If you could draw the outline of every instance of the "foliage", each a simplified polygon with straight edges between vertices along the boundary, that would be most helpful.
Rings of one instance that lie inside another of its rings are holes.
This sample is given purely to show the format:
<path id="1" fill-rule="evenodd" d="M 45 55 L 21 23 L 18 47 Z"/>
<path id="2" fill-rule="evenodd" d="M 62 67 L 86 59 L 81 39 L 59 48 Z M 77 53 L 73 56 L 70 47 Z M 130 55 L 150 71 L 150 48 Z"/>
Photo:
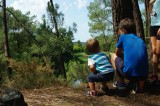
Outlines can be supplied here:
<path id="1" fill-rule="evenodd" d="M 92 1 L 88 7 L 88 12 L 89 12 L 88 16 L 90 20 L 89 24 L 90 28 L 89 32 L 93 34 L 91 35 L 99 39 L 100 44 L 102 52 L 103 51 L 108 51 L 110 50 L 111 42 L 108 38 L 110 38 L 109 36 L 109 34 L 110 36 L 113 31 L 112 26 L 111 7 L 111 1 L 103 0 L 94 0 L 93 3 Z"/>
<path id="2" fill-rule="evenodd" d="M 51 2 L 48 2 L 47 9 L 47 11 L 49 19 L 48 22 L 45 18 L 43 21 L 43 22 L 42 26 L 46 26 L 45 27 L 41 27 L 40 30 L 48 30 L 51 34 L 50 38 L 52 39 L 52 44 L 51 48 L 47 49 L 52 51 L 52 54 L 50 54 L 51 60 L 54 64 L 54 68 L 56 69 L 56 72 L 55 72 L 57 76 L 62 75 L 63 75 L 66 80 L 66 70 L 64 64 L 68 64 L 70 60 L 74 59 L 73 54 L 73 42 L 72 44 L 73 36 L 74 32 L 76 32 L 76 25 L 74 22 L 72 27 L 64 28 L 63 24 L 64 18 L 64 17 L 63 13 L 58 11 L 59 9 L 59 5 L 57 4 L 54 5 L 52 0 L 49 1 Z M 47 24 L 48 23 L 50 24 Z"/>
<path id="3" fill-rule="evenodd" d="M 44 58 L 45 63 L 43 64 L 39 63 L 39 59 L 38 58 L 34 58 L 29 61 L 19 61 L 12 59 L 9 60 L 10 64 L 10 66 L 13 70 L 13 73 L 12 80 L 7 80 L 7 76 L 3 85 L 4 86 L 10 86 L 18 88 L 34 88 L 48 86 L 46 85 L 51 85 L 54 80 L 54 78 L 53 71 L 50 66 L 51 66 L 49 62 L 49 60 L 48 58 Z"/>
<path id="4" fill-rule="evenodd" d="M 21 24 L 18 22 L 17 21 L 12 15 L 12 14 L 17 15 L 16 16 L 22 24 L 23 23 L 24 26 L 33 33 L 35 32 L 36 28 L 36 23 L 35 25 L 33 20 L 35 17 L 36 16 L 30 17 L 29 18 L 30 12 L 26 13 L 27 14 L 22 14 L 20 10 L 14 10 L 13 8 L 9 8 L 7 9 L 13 13 L 11 14 L 9 13 L 7 13 L 8 19 L 8 31 L 9 37 L 8 35 L 9 39 L 8 38 L 9 42 L 9 47 L 11 52 L 10 53 L 12 58 L 22 59 L 20 58 L 25 59 L 27 57 L 32 57 L 29 55 L 31 50 L 30 49 L 31 45 L 34 43 L 35 43 L 31 36 L 30 36 Z"/>
<path id="5" fill-rule="evenodd" d="M 83 52 L 78 52 L 74 54 L 77 58 L 78 56 L 81 61 L 78 61 L 82 63 L 87 63 L 88 56 L 87 53 Z"/>
<path id="6" fill-rule="evenodd" d="M 100 44 L 101 51 L 112 52 L 114 52 L 115 48 L 115 43 L 114 36 L 112 35 L 108 36 L 105 36 L 106 41 L 102 40 L 104 39 L 104 36 L 96 36 L 96 40 L 97 38 Z"/>
<path id="7" fill-rule="evenodd" d="M 73 51 L 76 52 L 84 52 L 85 48 L 85 44 L 84 46 L 79 40 L 74 44 L 73 49 Z"/>
<path id="8" fill-rule="evenodd" d="M 100 0 L 94 0 L 93 3 L 92 1 L 88 7 L 88 12 L 89 12 L 88 16 L 90 20 L 89 24 L 90 28 L 90 30 L 89 30 L 92 34 L 92 36 L 97 36 L 101 35 L 105 36 L 105 35 L 109 34 L 109 33 L 112 28 L 112 22 L 110 21 L 111 19 L 111 2 L 109 1 L 105 1 L 105 4 L 104 1 Z"/>
<path id="9" fill-rule="evenodd" d="M 71 84 L 75 84 L 73 83 L 78 80 L 82 82 L 86 82 L 86 78 L 89 72 L 88 68 L 86 63 L 81 64 L 81 63 L 73 61 L 71 61 L 69 67 L 70 65 L 69 69 L 68 73 L 67 71 L 68 80 Z"/>
<path id="10" fill-rule="evenodd" d="M 12 79 L 8 79 L 6 72 L 7 65 L 6 64 L 6 59 L 4 56 L 3 38 L 4 39 L 2 28 L 3 27 L 2 20 L 2 16 L 0 16 L 0 40 L 0 57 L 0 69 L 3 70 L 0 74 L 2 79 L 1 81 L 3 86 L 12 86 L 20 88 L 32 88 L 45 86 L 50 85 L 57 79 L 62 81 L 63 74 L 61 61 L 65 66 L 65 72 L 67 72 L 68 82 L 73 83 L 78 80 L 86 82 L 86 77 L 89 72 L 87 66 L 87 57 L 88 55 L 83 52 L 87 52 L 85 46 L 82 42 L 78 41 L 75 45 L 72 41 L 74 38 L 74 34 L 77 30 L 77 26 L 75 22 L 73 25 L 68 27 L 64 26 L 64 18 L 65 18 L 63 13 L 58 11 L 60 7 L 58 4 L 52 5 L 50 0 L 47 6 L 47 16 L 43 15 L 42 19 L 42 23 L 38 23 L 35 21 L 35 16 L 30 16 L 30 11 L 24 14 L 19 10 L 15 10 L 12 8 L 8 8 L 19 20 L 32 34 L 37 41 L 36 42 L 18 21 L 14 18 L 12 14 L 7 13 L 8 26 L 9 42 L 11 58 L 9 61 L 10 62 L 10 66 L 13 70 L 13 74 Z M 111 34 L 112 30 L 111 11 L 111 1 L 103 0 L 93 0 L 88 7 L 89 14 L 88 15 L 90 20 L 89 24 L 90 28 L 90 33 L 100 41 L 101 51 L 114 52 L 115 43 L 114 38 Z"/>

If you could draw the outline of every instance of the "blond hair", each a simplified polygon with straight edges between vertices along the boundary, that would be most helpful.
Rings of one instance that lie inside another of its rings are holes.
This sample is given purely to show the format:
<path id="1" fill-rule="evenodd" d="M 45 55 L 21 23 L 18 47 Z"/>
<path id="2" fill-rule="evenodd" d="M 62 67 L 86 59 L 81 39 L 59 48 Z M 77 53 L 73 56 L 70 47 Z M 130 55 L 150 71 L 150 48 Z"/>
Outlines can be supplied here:
<path id="1" fill-rule="evenodd" d="M 92 38 L 88 40 L 87 39 L 86 46 L 86 47 L 89 53 L 96 53 L 100 51 L 99 44 L 98 40 L 97 40 L 93 38 Z"/>

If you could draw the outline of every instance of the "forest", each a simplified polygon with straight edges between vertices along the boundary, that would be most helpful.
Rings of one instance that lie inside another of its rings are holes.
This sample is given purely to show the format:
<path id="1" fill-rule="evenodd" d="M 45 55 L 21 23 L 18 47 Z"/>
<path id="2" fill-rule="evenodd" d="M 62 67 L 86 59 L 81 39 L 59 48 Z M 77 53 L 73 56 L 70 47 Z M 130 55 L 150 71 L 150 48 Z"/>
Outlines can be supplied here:
<path id="1" fill-rule="evenodd" d="M 74 21 L 72 25 L 65 27 L 64 24 L 65 15 L 58 9 L 62 8 L 61 5 L 54 3 L 54 0 L 49 0 L 47 3 L 47 9 L 46 7 L 47 15 L 42 15 L 42 23 L 39 23 L 35 20 L 36 16 L 30 16 L 30 10 L 24 15 L 20 10 L 16 10 L 11 7 L 6 7 L 6 0 L 1 0 L 0 3 L 0 69 L 0 84 L 1 88 L 11 87 L 16 88 L 21 90 L 30 89 L 39 89 L 53 86 L 62 85 L 75 87 L 78 89 L 83 88 L 86 81 L 86 76 L 90 73 L 88 69 L 87 63 L 88 53 L 85 46 L 85 42 L 78 41 L 73 43 L 74 35 L 77 31 L 77 25 Z M 146 42 L 148 48 L 149 62 L 151 63 L 151 58 L 152 52 L 150 52 L 150 41 L 149 36 L 150 19 L 148 10 L 149 6 L 149 0 L 95 0 L 91 2 L 87 8 L 89 21 L 88 23 L 91 36 L 99 40 L 101 49 L 104 52 L 108 55 L 115 51 L 115 45 L 119 37 L 118 30 L 118 25 L 122 19 L 127 18 L 133 19 L 136 25 L 136 32 L 138 36 Z M 140 5 L 144 7 L 141 11 Z M 23 92 L 27 95 L 29 93 Z M 150 65 L 150 69 L 152 68 L 151 64 Z M 160 104 L 157 100 L 156 103 Z M 119 101 L 115 104 L 118 105 Z M 142 101 L 139 98 L 138 101 Z M 91 105 L 89 102 L 87 105 Z M 126 104 L 127 106 L 132 104 Z"/>

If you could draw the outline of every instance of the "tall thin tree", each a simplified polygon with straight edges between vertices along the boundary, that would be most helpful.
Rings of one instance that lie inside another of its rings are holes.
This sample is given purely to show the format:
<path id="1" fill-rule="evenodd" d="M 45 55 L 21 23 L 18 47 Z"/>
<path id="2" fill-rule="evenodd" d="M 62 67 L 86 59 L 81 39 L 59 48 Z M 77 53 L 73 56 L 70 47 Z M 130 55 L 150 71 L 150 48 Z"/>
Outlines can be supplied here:
<path id="1" fill-rule="evenodd" d="M 3 23 L 4 29 L 3 27 L 4 32 L 4 36 L 5 36 L 4 40 L 5 54 L 6 57 L 10 58 L 9 48 L 8 37 L 8 32 L 7 25 L 6 12 L 6 0 L 2 0 L 2 11 Z"/>
<path id="2" fill-rule="evenodd" d="M 136 25 L 136 31 L 137 35 L 143 39 L 144 41 L 145 39 L 144 32 L 143 23 L 142 19 L 141 14 L 138 3 L 138 0 L 132 0 L 133 6 L 133 11 L 134 21 Z"/>
<path id="3" fill-rule="evenodd" d="M 6 0 L 2 0 L 2 15 L 3 19 L 4 33 L 4 37 L 5 35 L 4 40 L 4 44 L 5 52 L 5 56 L 8 58 L 10 58 L 9 46 L 8 37 L 8 31 L 7 24 L 6 11 Z M 7 71 L 10 79 L 11 76 L 12 70 L 10 67 L 9 67 L 7 67 Z M 7 65 L 9 65 L 9 63 L 7 60 Z"/>
<path id="4" fill-rule="evenodd" d="M 149 32 L 150 22 L 149 9 L 149 0 L 145 0 L 145 6 L 146 18 L 146 36 L 149 36 Z"/>
<path id="5" fill-rule="evenodd" d="M 64 38 L 60 35 L 58 26 L 59 24 L 58 19 L 61 19 L 60 15 L 61 16 L 63 14 L 58 14 L 58 13 L 54 5 L 53 0 L 50 0 L 50 2 L 48 2 L 48 10 L 50 13 L 51 20 L 54 26 L 56 34 L 58 40 L 62 40 Z M 62 71 L 64 79 L 66 80 L 67 79 L 65 67 L 63 54 L 61 49 L 60 48 L 59 55 L 60 69 L 60 71 Z M 63 20 L 63 17 L 62 19 Z"/>

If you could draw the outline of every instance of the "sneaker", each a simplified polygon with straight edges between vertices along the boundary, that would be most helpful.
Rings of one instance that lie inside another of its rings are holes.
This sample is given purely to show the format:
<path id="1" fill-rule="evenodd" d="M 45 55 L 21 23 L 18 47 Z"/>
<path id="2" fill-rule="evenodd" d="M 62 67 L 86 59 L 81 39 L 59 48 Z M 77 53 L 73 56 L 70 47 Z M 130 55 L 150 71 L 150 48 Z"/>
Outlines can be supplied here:
<path id="1" fill-rule="evenodd" d="M 101 92 L 105 92 L 105 93 L 109 91 L 109 88 L 107 87 L 101 87 L 99 88 L 103 91 Z"/>
<path id="2" fill-rule="evenodd" d="M 98 96 L 98 92 L 96 91 L 87 91 L 85 94 L 85 96 Z"/>
<path id="3" fill-rule="evenodd" d="M 140 83 L 136 83 L 133 85 L 133 89 L 131 90 L 131 94 L 143 93 L 144 91 L 144 89 L 140 89 L 139 84 Z"/>
<path id="4" fill-rule="evenodd" d="M 158 76 L 156 75 L 152 75 L 150 78 L 150 83 L 153 85 L 158 85 Z"/>
<path id="5" fill-rule="evenodd" d="M 114 81 L 116 82 L 113 82 L 113 87 L 120 89 L 118 90 L 122 90 L 126 89 L 126 87 L 125 83 L 122 83 L 118 81 Z"/>
<path id="6" fill-rule="evenodd" d="M 132 91 L 131 89 L 131 94 L 138 94 L 136 93 L 140 94 L 138 93 L 144 93 L 144 91 L 139 89 L 135 90 L 134 88 Z"/>

